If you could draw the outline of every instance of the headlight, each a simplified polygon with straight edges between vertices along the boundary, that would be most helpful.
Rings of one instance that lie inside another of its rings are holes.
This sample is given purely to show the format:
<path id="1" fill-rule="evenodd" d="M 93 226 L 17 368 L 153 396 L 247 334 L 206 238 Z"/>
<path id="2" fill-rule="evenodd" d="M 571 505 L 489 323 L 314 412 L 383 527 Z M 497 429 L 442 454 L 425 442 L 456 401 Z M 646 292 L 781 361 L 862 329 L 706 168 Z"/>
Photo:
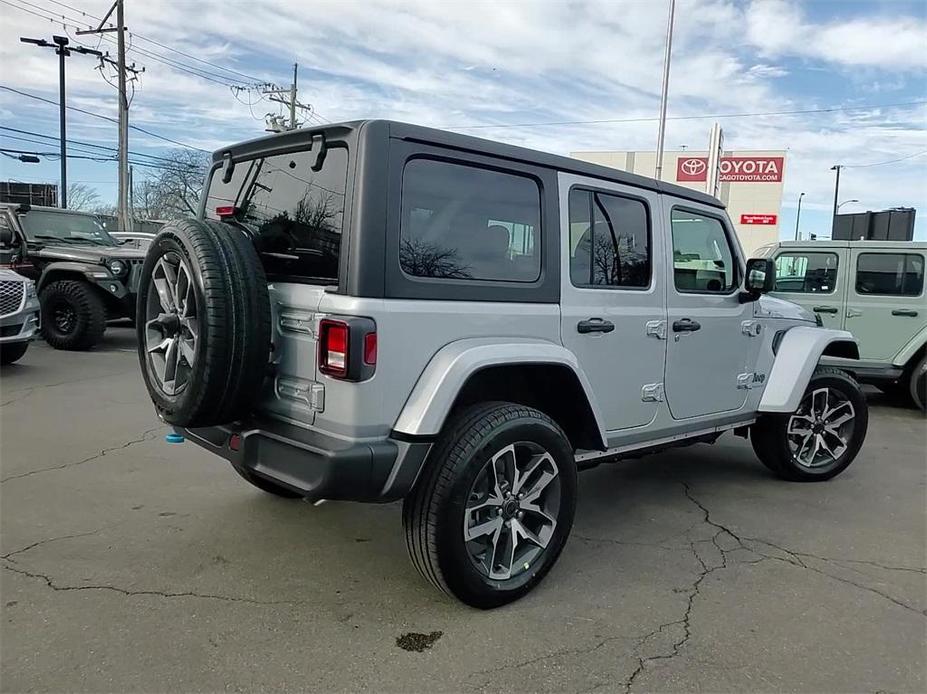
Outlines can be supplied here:
<path id="1" fill-rule="evenodd" d="M 114 275 L 118 277 L 122 276 L 128 272 L 128 267 L 126 263 L 118 259 L 113 259 L 108 262 L 107 266 L 110 272 Z"/>

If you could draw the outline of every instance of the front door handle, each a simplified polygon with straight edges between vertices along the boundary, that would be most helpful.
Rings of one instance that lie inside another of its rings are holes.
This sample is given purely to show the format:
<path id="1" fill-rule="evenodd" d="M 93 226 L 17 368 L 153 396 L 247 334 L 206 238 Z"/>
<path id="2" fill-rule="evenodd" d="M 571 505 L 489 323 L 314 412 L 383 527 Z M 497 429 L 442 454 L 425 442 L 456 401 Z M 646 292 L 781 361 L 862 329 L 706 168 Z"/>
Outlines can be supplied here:
<path id="1" fill-rule="evenodd" d="M 598 317 L 595 317 L 580 321 L 577 325 L 577 331 L 582 334 L 597 333 L 610 333 L 615 329 L 615 325 L 611 322 Z"/>
<path id="2" fill-rule="evenodd" d="M 689 318 L 683 318 L 673 322 L 672 327 L 674 332 L 692 332 L 700 330 L 701 326 L 700 323 Z"/>
<path id="3" fill-rule="evenodd" d="M 918 317 L 918 311 L 911 309 L 896 309 L 891 312 L 893 316 Z"/>
<path id="4" fill-rule="evenodd" d="M 819 313 L 829 313 L 834 314 L 838 313 L 838 308 L 830 306 L 814 306 L 812 311 Z"/>

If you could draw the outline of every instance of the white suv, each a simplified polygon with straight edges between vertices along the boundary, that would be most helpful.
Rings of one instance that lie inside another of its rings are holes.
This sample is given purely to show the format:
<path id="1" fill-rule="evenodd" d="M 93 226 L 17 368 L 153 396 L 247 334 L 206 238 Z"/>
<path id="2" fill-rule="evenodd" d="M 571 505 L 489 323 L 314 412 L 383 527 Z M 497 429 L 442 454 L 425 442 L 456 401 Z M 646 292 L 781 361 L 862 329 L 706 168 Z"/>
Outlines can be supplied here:
<path id="1" fill-rule="evenodd" d="M 832 478 L 853 462 L 867 433 L 867 406 L 855 381 L 843 371 L 817 368 L 821 355 L 858 356 L 850 333 L 818 327 L 813 314 L 789 302 L 761 296 L 773 286 L 775 268 L 768 258 L 746 261 L 721 202 L 698 192 L 591 164 L 441 131 L 392 122 L 361 121 L 290 132 L 229 147 L 215 154 L 198 219 L 168 224 L 151 245 L 140 278 L 138 320 L 140 363 L 149 392 L 161 417 L 181 435 L 225 458 L 249 483 L 281 497 L 382 502 L 403 499 L 408 552 L 419 571 L 436 586 L 479 608 L 501 605 L 529 592 L 554 564 L 570 532 L 575 508 L 577 470 L 667 447 L 714 441 L 726 430 L 750 437 L 761 461 L 785 480 L 816 481 Z"/>
<path id="2" fill-rule="evenodd" d="M 828 356 L 821 362 L 849 370 L 860 381 L 874 384 L 886 391 L 905 395 L 923 411 L 927 406 L 927 353 L 927 298 L 924 279 L 927 242 L 855 241 L 812 241 L 808 242 L 785 242 L 761 248 L 757 253 L 775 260 L 777 277 L 774 295 L 793 301 L 818 315 L 825 327 L 849 330 L 858 341 L 860 358 L 851 362 Z"/>

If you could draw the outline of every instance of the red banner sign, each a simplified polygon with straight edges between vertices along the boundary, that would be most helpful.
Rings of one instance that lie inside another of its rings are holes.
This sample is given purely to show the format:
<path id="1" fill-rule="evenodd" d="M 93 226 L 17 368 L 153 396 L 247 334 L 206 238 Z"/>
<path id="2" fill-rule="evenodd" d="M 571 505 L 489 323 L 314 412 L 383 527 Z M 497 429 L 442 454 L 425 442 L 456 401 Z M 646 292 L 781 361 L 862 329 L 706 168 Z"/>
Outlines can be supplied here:
<path id="1" fill-rule="evenodd" d="M 721 182 L 753 183 L 782 182 L 784 157 L 722 157 L 719 166 L 720 170 L 719 175 Z M 677 160 L 676 182 L 707 182 L 708 168 L 708 157 L 693 157 L 679 156 Z"/>
<path id="2" fill-rule="evenodd" d="M 773 214 L 742 214 L 740 218 L 740 223 L 744 225 L 775 225 L 777 222 L 777 215 Z"/>

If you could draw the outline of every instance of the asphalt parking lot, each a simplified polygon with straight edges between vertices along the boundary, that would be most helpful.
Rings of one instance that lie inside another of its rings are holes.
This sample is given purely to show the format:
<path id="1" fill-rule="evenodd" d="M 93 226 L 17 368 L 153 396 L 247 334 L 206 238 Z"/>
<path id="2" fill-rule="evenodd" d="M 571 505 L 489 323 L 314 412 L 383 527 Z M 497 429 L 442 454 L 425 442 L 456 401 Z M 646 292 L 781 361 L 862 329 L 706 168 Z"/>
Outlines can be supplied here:
<path id="1" fill-rule="evenodd" d="M 749 443 L 726 434 L 715 446 L 700 445 L 582 473 L 575 530 L 557 566 L 539 588 L 519 603 L 488 613 L 469 609 L 436 594 L 406 560 L 399 505 L 371 506 L 335 502 L 318 506 L 276 499 L 245 484 L 225 463 L 194 446 L 166 444 L 138 374 L 131 328 L 111 328 L 99 349 L 88 353 L 61 353 L 35 342 L 19 366 L 4 367 L 0 381 L 0 536 L 2 611 L 2 691 L 232 691 L 260 689 L 342 691 L 800 691 L 921 692 L 927 690 L 927 463 L 925 418 L 873 394 L 869 438 L 859 458 L 840 478 L 815 486 L 776 481 L 754 458 Z"/>

